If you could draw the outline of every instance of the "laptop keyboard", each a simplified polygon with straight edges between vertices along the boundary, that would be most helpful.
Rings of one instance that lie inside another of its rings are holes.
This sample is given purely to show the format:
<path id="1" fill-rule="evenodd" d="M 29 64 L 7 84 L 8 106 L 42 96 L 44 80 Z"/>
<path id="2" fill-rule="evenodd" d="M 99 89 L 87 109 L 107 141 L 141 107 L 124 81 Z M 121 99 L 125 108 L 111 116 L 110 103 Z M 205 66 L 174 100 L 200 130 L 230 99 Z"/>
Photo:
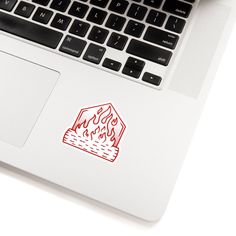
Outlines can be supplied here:
<path id="1" fill-rule="evenodd" d="M 77 60 L 132 80 L 158 89 L 162 83 L 163 78 L 177 48 L 190 14 L 195 4 L 195 0 L 94 0 L 80 0 L 76 1 L 66 0 L 36 0 L 30 1 L 8 0 L 0 0 L 0 30 L 1 30 L 49 48 Z"/>

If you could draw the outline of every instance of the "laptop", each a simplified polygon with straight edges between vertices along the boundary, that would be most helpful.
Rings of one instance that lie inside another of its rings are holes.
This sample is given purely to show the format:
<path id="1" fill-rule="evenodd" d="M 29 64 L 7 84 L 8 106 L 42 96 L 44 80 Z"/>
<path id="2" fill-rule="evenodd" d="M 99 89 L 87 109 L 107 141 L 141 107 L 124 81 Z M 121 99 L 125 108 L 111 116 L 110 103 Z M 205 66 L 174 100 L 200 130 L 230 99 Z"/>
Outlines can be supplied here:
<path id="1" fill-rule="evenodd" d="M 0 0 L 0 132 L 0 162 L 8 165 L 90 198 L 147 221 L 156 221 L 160 219 L 165 210 L 187 150 L 212 80 L 216 65 L 219 60 L 224 37 L 228 31 L 231 20 L 233 1 L 185 0 Z"/>

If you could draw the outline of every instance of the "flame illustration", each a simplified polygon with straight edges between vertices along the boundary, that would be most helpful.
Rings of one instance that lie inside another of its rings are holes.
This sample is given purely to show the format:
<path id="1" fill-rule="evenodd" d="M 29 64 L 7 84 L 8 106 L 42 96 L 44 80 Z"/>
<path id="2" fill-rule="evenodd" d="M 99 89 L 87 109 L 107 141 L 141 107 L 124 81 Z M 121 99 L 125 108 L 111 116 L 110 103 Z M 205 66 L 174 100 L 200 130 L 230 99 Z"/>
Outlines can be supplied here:
<path id="1" fill-rule="evenodd" d="M 117 157 L 119 150 L 118 145 L 125 129 L 125 125 L 124 124 L 116 112 L 111 104 L 104 104 L 104 105 L 87 108 L 81 110 L 72 128 L 68 130 L 64 137 L 64 142 L 83 150 L 94 154 L 108 160 L 113 161 Z"/>
<path id="2" fill-rule="evenodd" d="M 118 119 L 117 115 L 113 112 L 112 111 L 112 107 L 109 105 L 105 107 L 101 107 L 96 111 L 91 112 L 87 109 L 82 111 L 82 113 L 79 119 L 75 124 L 72 129 L 78 134 L 82 135 L 82 136 L 87 138 L 87 139 L 99 141 L 99 143 L 105 143 L 109 145 L 110 146 L 117 146 L 120 140 L 119 136 L 121 131 L 118 123 Z"/>

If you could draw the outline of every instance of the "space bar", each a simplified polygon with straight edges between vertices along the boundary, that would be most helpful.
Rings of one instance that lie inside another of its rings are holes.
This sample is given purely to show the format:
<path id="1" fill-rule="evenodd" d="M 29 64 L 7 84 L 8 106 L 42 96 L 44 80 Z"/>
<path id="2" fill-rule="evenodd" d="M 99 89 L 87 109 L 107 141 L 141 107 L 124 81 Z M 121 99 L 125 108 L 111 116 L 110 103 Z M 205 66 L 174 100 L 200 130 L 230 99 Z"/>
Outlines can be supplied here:
<path id="1" fill-rule="evenodd" d="M 21 37 L 48 47 L 51 48 L 55 49 L 59 43 L 63 35 L 63 34 L 53 30 L 47 28 L 22 19 L 2 12 L 0 12 L 0 30 L 4 31 L 11 34 Z"/>

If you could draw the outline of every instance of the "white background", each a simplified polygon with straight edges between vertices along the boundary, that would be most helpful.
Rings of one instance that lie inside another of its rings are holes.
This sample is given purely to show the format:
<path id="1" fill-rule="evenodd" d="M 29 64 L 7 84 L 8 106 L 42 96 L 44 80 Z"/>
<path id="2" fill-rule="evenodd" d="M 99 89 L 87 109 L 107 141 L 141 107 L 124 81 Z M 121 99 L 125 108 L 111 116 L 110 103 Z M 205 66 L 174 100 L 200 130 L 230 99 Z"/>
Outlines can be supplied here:
<path id="1" fill-rule="evenodd" d="M 219 69 L 196 132 L 190 149 L 167 210 L 161 221 L 156 224 L 145 223 L 129 216 L 112 210 L 84 198 L 78 199 L 44 184 L 37 182 L 0 167 L 0 235 L 5 236 L 31 236 L 90 235 L 118 236 L 125 235 L 131 235 L 182 236 L 223 236 L 236 236 L 236 230 L 236 58 L 236 27 L 235 27 Z"/>

